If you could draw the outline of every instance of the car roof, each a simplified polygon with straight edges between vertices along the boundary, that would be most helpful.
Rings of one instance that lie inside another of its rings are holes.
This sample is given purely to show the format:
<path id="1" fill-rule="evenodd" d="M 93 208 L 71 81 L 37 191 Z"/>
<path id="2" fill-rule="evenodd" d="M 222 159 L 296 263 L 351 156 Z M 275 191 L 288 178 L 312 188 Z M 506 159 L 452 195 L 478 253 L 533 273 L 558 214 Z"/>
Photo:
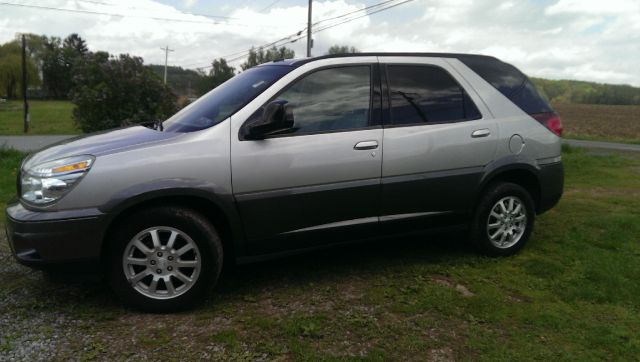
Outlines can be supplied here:
<path id="1" fill-rule="evenodd" d="M 420 52 L 366 52 L 362 53 L 355 53 L 333 54 L 304 58 L 282 59 L 264 64 L 279 64 L 292 66 L 296 67 L 307 63 L 323 59 L 353 57 L 374 56 L 421 57 L 453 58 L 467 58 L 465 59 L 474 58 L 477 60 L 498 61 L 495 57 L 484 55 L 473 54 L 455 53 Z"/>

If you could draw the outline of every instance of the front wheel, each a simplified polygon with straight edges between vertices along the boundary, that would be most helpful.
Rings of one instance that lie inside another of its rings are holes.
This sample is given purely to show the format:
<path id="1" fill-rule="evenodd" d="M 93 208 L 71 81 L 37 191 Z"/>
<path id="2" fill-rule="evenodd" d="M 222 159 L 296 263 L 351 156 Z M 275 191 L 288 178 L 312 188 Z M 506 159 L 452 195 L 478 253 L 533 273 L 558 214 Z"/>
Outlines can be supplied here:
<path id="1" fill-rule="evenodd" d="M 222 266 L 222 247 L 217 233 L 211 224 L 199 214 L 191 210 L 177 207 L 162 207 L 139 211 L 127 218 L 119 228 L 111 242 L 108 265 L 110 282 L 115 292 L 127 303 L 142 310 L 153 312 L 168 312 L 187 308 L 202 298 L 207 290 L 213 286 L 217 280 Z"/>
<path id="2" fill-rule="evenodd" d="M 483 252 L 491 256 L 504 256 L 514 254 L 521 249 L 530 237 L 534 226 L 535 212 L 534 204 L 530 195 L 524 188 L 516 184 L 503 182 L 490 186 L 482 197 L 476 209 L 471 230 L 471 239 Z"/>

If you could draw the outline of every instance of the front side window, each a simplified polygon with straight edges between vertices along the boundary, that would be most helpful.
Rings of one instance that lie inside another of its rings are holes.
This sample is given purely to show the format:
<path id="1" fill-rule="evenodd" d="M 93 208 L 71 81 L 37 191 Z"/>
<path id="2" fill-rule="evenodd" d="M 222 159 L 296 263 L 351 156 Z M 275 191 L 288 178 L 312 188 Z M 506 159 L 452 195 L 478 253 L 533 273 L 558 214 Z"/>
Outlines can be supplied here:
<path id="1" fill-rule="evenodd" d="M 351 66 L 347 67 L 323 69 L 312 73 L 297 81 L 275 99 L 285 101 L 293 107 L 294 125 L 286 134 L 303 134 L 362 128 L 367 127 L 369 123 L 371 88 L 370 74 L 371 70 L 369 66 Z"/>
<path id="2" fill-rule="evenodd" d="M 443 69 L 435 66 L 409 65 L 389 65 L 387 69 L 389 82 L 391 103 L 391 117 L 394 125 L 422 124 L 444 123 L 477 119 L 481 118 L 479 111 L 463 88 Z"/>
<path id="3" fill-rule="evenodd" d="M 293 69 L 291 66 L 270 65 L 251 68 L 235 76 L 211 91 L 163 122 L 163 131 L 168 132 L 191 132 L 201 130 L 216 125 L 236 112 L 260 94 L 275 82 Z"/>

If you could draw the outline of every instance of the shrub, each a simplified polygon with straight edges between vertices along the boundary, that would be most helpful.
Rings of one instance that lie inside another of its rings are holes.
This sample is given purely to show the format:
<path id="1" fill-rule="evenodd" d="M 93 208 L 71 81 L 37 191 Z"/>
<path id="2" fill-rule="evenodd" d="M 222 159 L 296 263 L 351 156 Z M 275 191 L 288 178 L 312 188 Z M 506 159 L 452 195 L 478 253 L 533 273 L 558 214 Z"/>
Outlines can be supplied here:
<path id="1" fill-rule="evenodd" d="M 74 119 L 78 126 L 85 132 L 93 132 L 131 124 L 163 120 L 177 111 L 176 97 L 155 73 L 149 68 L 144 66 L 142 58 L 125 55 L 115 57 L 103 52 L 86 55 L 74 68 L 73 86 L 71 92 L 72 101 L 76 107 L 73 112 Z"/>

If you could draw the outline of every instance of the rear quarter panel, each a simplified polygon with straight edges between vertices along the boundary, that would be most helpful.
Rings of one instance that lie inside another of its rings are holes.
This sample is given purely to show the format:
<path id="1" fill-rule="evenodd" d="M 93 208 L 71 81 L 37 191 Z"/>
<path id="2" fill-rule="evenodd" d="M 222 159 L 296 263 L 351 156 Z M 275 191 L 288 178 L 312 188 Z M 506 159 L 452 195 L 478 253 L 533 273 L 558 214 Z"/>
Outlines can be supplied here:
<path id="1" fill-rule="evenodd" d="M 496 160 L 509 156 L 514 156 L 514 152 L 510 151 L 509 144 L 510 138 L 514 135 L 520 135 L 524 140 L 524 146 L 519 154 L 516 154 L 517 158 L 538 164 L 545 164 L 561 155 L 561 139 L 519 108 L 501 93 L 460 61 L 454 58 L 445 60 L 458 71 L 476 91 L 497 121 L 498 140 Z"/>

